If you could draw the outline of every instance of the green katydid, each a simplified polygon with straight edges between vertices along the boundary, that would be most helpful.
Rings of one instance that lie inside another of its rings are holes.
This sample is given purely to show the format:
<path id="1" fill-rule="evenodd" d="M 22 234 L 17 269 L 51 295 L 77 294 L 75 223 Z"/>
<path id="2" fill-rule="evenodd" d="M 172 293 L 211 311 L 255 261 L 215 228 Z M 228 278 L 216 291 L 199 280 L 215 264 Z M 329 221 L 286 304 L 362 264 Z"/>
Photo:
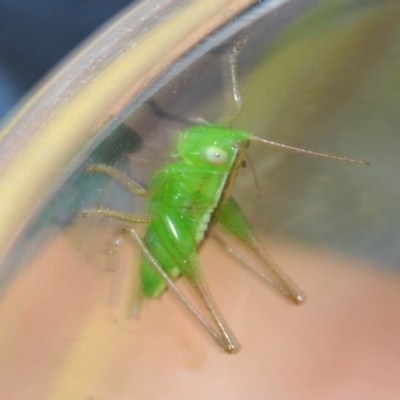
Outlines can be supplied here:
<path id="1" fill-rule="evenodd" d="M 218 310 L 208 289 L 199 264 L 197 253 L 198 248 L 214 225 L 220 225 L 242 242 L 258 257 L 263 268 L 257 267 L 248 262 L 231 247 L 219 236 L 215 236 L 221 245 L 241 263 L 255 272 L 264 280 L 291 301 L 297 304 L 304 302 L 304 296 L 301 291 L 270 258 L 255 235 L 238 205 L 230 195 L 231 189 L 240 168 L 245 164 L 244 151 L 253 141 L 301 153 L 362 164 L 368 164 L 367 162 L 318 153 L 281 144 L 257 137 L 246 131 L 230 128 L 241 113 L 242 103 L 237 78 L 236 63 L 242 42 L 234 46 L 229 58 L 230 72 L 236 111 L 224 124 L 218 125 L 201 124 L 190 127 L 179 134 L 174 161 L 164 166 L 158 171 L 145 189 L 115 168 L 100 164 L 92 165 L 87 171 L 106 174 L 121 183 L 132 195 L 149 199 L 148 216 L 144 218 L 110 209 L 100 208 L 93 208 L 83 211 L 82 216 L 94 215 L 122 221 L 125 225 L 146 224 L 147 228 L 143 240 L 132 227 L 123 229 L 138 245 L 142 253 L 140 265 L 140 293 L 145 298 L 154 298 L 159 296 L 167 287 L 175 293 L 183 304 L 217 343 L 228 353 L 236 352 L 239 348 L 239 344 Z M 177 287 L 173 281 L 180 276 L 184 277 L 191 285 L 202 300 L 212 320 L 211 325 Z"/>

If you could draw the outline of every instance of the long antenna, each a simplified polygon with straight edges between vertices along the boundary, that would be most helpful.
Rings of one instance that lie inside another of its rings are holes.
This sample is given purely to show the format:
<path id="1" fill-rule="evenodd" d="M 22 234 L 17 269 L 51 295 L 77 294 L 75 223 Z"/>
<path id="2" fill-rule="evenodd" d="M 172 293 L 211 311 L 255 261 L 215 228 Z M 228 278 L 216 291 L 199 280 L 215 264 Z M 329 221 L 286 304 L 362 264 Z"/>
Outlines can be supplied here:
<path id="1" fill-rule="evenodd" d="M 352 159 L 347 157 L 342 157 L 325 153 L 321 153 L 291 146 L 275 142 L 255 136 L 252 136 L 250 140 L 263 143 L 275 147 L 282 148 L 286 150 L 292 151 L 296 153 L 301 153 L 315 156 L 319 157 L 348 162 L 358 164 L 365 165 L 369 165 L 371 164 L 367 161 L 360 160 L 356 159 Z"/>
<path id="2" fill-rule="evenodd" d="M 235 109 L 231 115 L 227 115 L 220 120 L 219 125 L 227 127 L 232 127 L 239 118 L 242 113 L 243 107 L 243 103 L 238 80 L 237 63 L 239 55 L 241 51 L 244 46 L 247 39 L 247 34 L 243 39 L 236 41 L 229 54 L 228 64 L 229 68 L 229 77 L 231 84 L 232 95 L 234 103 Z"/>

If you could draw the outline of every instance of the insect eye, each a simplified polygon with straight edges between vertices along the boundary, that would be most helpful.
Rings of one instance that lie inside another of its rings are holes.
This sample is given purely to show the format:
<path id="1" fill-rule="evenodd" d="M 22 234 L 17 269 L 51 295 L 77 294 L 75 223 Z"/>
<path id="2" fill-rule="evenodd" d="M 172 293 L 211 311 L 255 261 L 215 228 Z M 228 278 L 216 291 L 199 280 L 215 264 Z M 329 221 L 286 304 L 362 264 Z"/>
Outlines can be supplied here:
<path id="1" fill-rule="evenodd" d="M 227 153 L 222 149 L 216 146 L 211 146 L 206 149 L 206 151 L 205 155 L 207 161 L 212 164 L 220 164 L 224 163 L 227 159 Z"/>

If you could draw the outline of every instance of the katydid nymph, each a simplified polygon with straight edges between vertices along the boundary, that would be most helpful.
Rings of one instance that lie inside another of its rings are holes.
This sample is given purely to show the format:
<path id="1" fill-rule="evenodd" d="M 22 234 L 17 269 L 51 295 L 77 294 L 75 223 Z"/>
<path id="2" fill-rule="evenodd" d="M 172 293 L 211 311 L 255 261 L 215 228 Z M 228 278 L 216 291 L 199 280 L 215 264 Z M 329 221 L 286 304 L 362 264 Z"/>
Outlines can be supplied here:
<path id="1" fill-rule="evenodd" d="M 249 263 L 216 233 L 216 239 L 236 260 L 257 274 L 262 279 L 295 304 L 301 304 L 304 300 L 303 293 L 270 258 L 252 230 L 239 206 L 231 196 L 231 190 L 239 169 L 245 165 L 245 150 L 253 141 L 301 153 L 362 164 L 367 162 L 314 152 L 281 144 L 257 137 L 247 131 L 232 129 L 233 125 L 241 113 L 242 105 L 236 69 L 237 58 L 242 46 L 241 42 L 235 44 L 229 55 L 229 68 L 236 110 L 234 114 L 217 125 L 203 123 L 195 124 L 179 133 L 173 161 L 160 169 L 145 189 L 115 168 L 101 164 L 89 166 L 88 172 L 105 174 L 116 180 L 134 196 L 148 199 L 148 216 L 142 217 L 104 208 L 91 208 L 82 212 L 82 216 L 96 216 L 110 218 L 124 223 L 123 231 L 137 244 L 142 253 L 139 270 L 140 294 L 143 298 L 156 298 L 167 288 L 173 291 L 181 302 L 219 346 L 229 353 L 238 352 L 239 344 L 221 315 L 207 287 L 198 258 L 198 248 L 218 224 L 243 243 L 259 259 L 261 267 Z M 180 276 L 187 280 L 204 303 L 211 323 L 195 308 L 174 282 Z M 139 236 L 134 228 L 135 224 L 147 224 L 143 239 Z"/>

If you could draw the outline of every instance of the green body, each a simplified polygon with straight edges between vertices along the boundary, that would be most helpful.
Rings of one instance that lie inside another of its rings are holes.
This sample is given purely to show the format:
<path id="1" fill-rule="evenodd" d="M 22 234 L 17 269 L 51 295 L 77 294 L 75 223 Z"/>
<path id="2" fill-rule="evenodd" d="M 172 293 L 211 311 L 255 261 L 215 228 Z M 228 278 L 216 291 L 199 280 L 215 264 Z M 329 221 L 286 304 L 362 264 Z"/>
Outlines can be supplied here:
<path id="1" fill-rule="evenodd" d="M 150 182 L 149 186 L 146 190 L 115 168 L 102 164 L 94 164 L 88 168 L 88 172 L 106 174 L 124 186 L 132 195 L 149 199 L 148 216 L 144 217 L 100 207 L 84 210 L 80 216 L 85 217 L 89 215 L 111 218 L 125 223 L 120 235 L 127 234 L 135 241 L 142 251 L 140 266 L 140 294 L 146 298 L 155 298 L 168 286 L 186 308 L 212 337 L 225 351 L 231 353 L 239 350 L 239 345 L 219 311 L 207 287 L 197 255 L 198 248 L 206 237 L 213 225 L 217 223 L 246 245 L 259 260 L 258 266 L 245 259 L 216 232 L 213 236 L 229 254 L 294 303 L 299 304 L 304 300 L 304 295 L 296 286 L 277 266 L 265 251 L 255 236 L 240 208 L 230 195 L 231 189 L 239 170 L 244 164 L 244 150 L 252 142 L 257 141 L 275 145 L 277 144 L 256 137 L 245 131 L 219 126 L 204 125 L 189 128 L 179 135 L 174 161 L 161 168 Z M 172 281 L 181 275 L 186 278 L 201 299 L 211 319 L 211 325 Z M 146 232 L 143 239 L 138 236 L 134 228 L 128 226 L 137 224 L 147 224 Z"/>
<path id="2" fill-rule="evenodd" d="M 197 249 L 213 223 L 218 221 L 220 215 L 225 216 L 224 208 L 235 209 L 236 219 L 245 221 L 240 211 L 229 197 L 230 189 L 243 158 L 242 148 L 247 147 L 251 136 L 248 132 L 213 126 L 194 126 L 180 134 L 177 146 L 178 160 L 163 167 L 152 180 L 148 189 L 150 195 L 149 208 L 150 223 L 147 228 L 144 240 L 145 245 L 164 271 L 173 279 L 181 274 L 195 286 L 198 282 L 196 275 L 198 270 Z M 166 284 L 146 258 L 142 255 L 140 274 L 143 295 L 148 298 L 157 297 L 165 288 Z M 249 230 L 241 224 L 236 224 L 244 239 L 249 237 Z M 223 218 L 226 226 L 231 218 Z M 234 223 L 228 230 L 236 228 Z"/>

